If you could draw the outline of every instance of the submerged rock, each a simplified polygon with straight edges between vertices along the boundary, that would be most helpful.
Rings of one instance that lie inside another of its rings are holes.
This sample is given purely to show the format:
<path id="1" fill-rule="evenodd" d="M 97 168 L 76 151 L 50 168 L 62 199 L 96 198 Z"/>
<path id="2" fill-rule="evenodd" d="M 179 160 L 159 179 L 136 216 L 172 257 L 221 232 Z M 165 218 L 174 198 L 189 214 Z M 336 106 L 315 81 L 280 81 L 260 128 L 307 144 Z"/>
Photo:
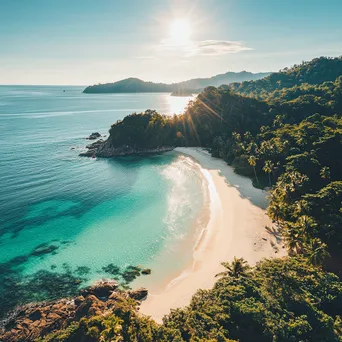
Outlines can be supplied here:
<path id="1" fill-rule="evenodd" d="M 117 266 L 112 263 L 111 263 L 106 266 L 102 267 L 102 270 L 105 272 L 115 276 L 120 275 L 120 267 Z"/>
<path id="2" fill-rule="evenodd" d="M 136 279 L 136 278 L 140 276 L 141 268 L 138 266 L 128 266 L 124 271 L 121 275 L 123 279 L 124 279 L 126 283 L 129 283 Z"/>
<path id="3" fill-rule="evenodd" d="M 41 256 L 47 254 L 52 253 L 58 249 L 60 247 L 53 245 L 45 245 L 43 244 L 36 247 L 31 254 L 33 256 Z"/>

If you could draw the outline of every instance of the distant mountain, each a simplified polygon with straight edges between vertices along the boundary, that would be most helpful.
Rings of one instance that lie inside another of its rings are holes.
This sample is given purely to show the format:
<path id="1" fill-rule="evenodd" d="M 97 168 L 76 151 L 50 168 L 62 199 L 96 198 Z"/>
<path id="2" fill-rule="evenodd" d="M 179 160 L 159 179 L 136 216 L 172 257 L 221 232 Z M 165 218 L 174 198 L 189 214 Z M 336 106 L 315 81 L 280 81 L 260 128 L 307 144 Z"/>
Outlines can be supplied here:
<path id="1" fill-rule="evenodd" d="M 258 80 L 265 77 L 270 75 L 270 72 L 260 73 L 253 73 L 245 71 L 239 72 L 228 72 L 224 74 L 220 74 L 209 78 L 198 78 L 185 81 L 175 84 L 178 86 L 185 89 L 202 89 L 209 86 L 213 86 L 217 87 L 224 84 L 228 84 L 236 82 L 250 81 L 254 80 Z"/>
<path id="2" fill-rule="evenodd" d="M 126 93 L 147 92 L 172 92 L 174 89 L 172 85 L 161 83 L 146 82 L 137 78 L 126 78 L 128 79 L 121 80 L 113 83 L 99 84 L 88 87 L 84 89 L 83 93 Z"/>
<path id="3" fill-rule="evenodd" d="M 233 91 L 242 95 L 254 97 L 262 99 L 268 96 L 273 92 L 278 92 L 282 90 L 307 85 L 318 85 L 327 82 L 334 82 L 338 77 L 342 75 L 342 56 L 337 58 L 325 57 L 316 58 L 310 61 L 301 63 L 290 68 L 284 68 L 283 70 L 271 74 L 265 78 L 253 81 L 247 81 L 240 83 L 233 83 L 228 87 L 233 90 Z M 275 95 L 279 96 L 278 93 Z"/>
<path id="4" fill-rule="evenodd" d="M 89 86 L 83 90 L 84 93 L 121 93 L 156 92 L 172 92 L 181 90 L 191 92 L 198 92 L 208 86 L 215 86 L 217 87 L 223 84 L 229 84 L 235 82 L 239 82 L 251 80 L 258 80 L 271 74 L 269 73 L 253 73 L 245 71 L 240 72 L 228 72 L 224 74 L 217 75 L 210 78 L 198 78 L 171 84 L 162 83 L 146 82 L 137 78 L 129 78 L 112 83 L 100 84 Z"/>

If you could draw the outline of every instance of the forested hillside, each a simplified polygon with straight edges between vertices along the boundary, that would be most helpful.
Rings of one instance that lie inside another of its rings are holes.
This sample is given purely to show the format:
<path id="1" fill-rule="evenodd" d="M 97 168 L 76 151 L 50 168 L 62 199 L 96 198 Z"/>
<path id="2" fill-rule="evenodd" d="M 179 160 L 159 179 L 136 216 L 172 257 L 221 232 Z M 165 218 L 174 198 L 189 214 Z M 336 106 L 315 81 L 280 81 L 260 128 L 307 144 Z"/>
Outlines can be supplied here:
<path id="1" fill-rule="evenodd" d="M 316 85 L 331 81 L 335 81 L 337 77 L 342 76 L 342 57 L 334 58 L 321 57 L 294 66 L 290 68 L 285 68 L 279 72 L 273 73 L 267 77 L 256 81 L 248 81 L 240 83 L 233 83 L 230 88 L 235 92 L 244 95 L 259 98 L 266 98 L 270 96 L 270 93 L 280 89 L 289 88 L 303 84 Z"/>
<path id="2" fill-rule="evenodd" d="M 234 93 L 240 89 L 235 85 L 231 89 L 208 87 L 190 104 L 183 115 L 170 118 L 150 110 L 143 114 L 134 114 L 113 125 L 109 137 L 115 147 L 121 144 L 149 146 L 201 146 L 211 148 L 212 155 L 223 159 L 234 167 L 236 172 L 253 178 L 255 187 L 271 187 L 271 201 L 268 210 L 270 216 L 280 227 L 290 254 L 305 255 L 314 265 L 323 264 L 340 273 L 338 262 L 341 258 L 342 242 L 342 161 L 341 157 L 342 145 L 342 58 L 318 58 L 278 73 L 273 74 L 260 81 L 248 82 L 249 88 L 257 91 L 263 99 L 257 99 Z M 264 84 L 275 84 L 279 86 L 275 91 L 273 86 L 270 93 L 265 92 Z"/>

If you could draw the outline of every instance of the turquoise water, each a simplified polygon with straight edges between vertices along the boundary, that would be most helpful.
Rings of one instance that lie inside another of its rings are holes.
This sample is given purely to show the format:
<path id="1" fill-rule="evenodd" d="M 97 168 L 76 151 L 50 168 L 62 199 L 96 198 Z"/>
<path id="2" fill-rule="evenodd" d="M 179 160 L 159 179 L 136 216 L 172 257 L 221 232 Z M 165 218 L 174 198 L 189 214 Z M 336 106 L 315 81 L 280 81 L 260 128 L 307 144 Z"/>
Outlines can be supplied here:
<path id="1" fill-rule="evenodd" d="M 204 181 L 197 164 L 175 152 L 171 152 L 146 158 L 134 157 L 111 159 L 92 159 L 77 157 L 88 141 L 83 138 L 96 131 L 106 135 L 111 124 L 134 111 L 139 112 L 149 108 L 168 114 L 179 113 L 188 102 L 189 98 L 173 98 L 166 94 L 138 94 L 86 95 L 81 93 L 82 87 L 0 86 L 1 165 L 0 170 L 1 191 L 0 196 L 0 272 L 20 277 L 21 281 L 41 270 L 58 273 L 67 270 L 74 274 L 79 267 L 88 267 L 86 274 L 82 279 L 83 283 L 110 276 L 101 268 L 111 263 L 123 268 L 129 265 L 139 265 L 152 268 L 152 275 L 145 281 L 151 286 L 160 282 L 169 274 L 176 274 L 191 260 L 192 250 L 183 246 L 190 241 L 193 245 L 201 229 L 199 214 L 206 200 Z M 49 253 L 31 253 L 40 246 L 54 246 Z"/>

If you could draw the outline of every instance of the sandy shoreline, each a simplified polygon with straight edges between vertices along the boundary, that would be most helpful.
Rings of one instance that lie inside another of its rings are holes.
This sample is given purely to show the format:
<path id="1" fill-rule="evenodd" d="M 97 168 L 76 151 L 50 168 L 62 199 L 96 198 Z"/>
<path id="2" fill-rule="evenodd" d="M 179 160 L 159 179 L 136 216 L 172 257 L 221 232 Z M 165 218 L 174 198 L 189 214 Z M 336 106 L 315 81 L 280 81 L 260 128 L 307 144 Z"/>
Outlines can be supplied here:
<path id="1" fill-rule="evenodd" d="M 250 179 L 235 174 L 230 166 L 220 159 L 213 158 L 206 152 L 197 148 L 176 148 L 177 151 L 192 157 L 202 166 L 204 175 L 207 179 L 210 198 L 210 218 L 206 229 L 193 255 L 194 259 L 193 267 L 185 270 L 180 277 L 173 281 L 158 295 L 151 293 L 141 306 L 141 313 L 150 316 L 158 322 L 161 322 L 163 316 L 173 309 L 187 305 L 197 289 L 207 289 L 212 287 L 216 280 L 214 275 L 223 270 L 220 261 L 231 261 L 235 256 L 244 258 L 252 265 L 263 258 L 268 257 L 278 257 L 286 254 L 282 247 L 282 243 L 266 230 L 265 226 L 271 227 L 272 223 L 266 214 L 264 209 L 267 205 L 266 192 L 253 187 Z"/>

